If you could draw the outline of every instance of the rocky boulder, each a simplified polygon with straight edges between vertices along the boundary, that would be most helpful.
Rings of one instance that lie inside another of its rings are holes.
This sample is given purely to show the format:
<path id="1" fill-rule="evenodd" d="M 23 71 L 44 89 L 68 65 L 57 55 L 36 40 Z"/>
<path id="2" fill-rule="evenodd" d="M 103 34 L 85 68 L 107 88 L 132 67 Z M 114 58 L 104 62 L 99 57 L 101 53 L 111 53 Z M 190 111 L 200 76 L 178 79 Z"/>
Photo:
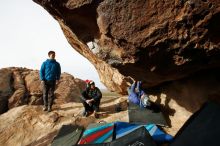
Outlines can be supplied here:
<path id="1" fill-rule="evenodd" d="M 13 89 L 11 84 L 13 81 L 12 75 L 12 71 L 8 69 L 1 69 L 0 72 L 0 78 L 1 76 L 0 81 L 0 114 L 1 114 L 7 111 L 8 109 L 8 99 L 13 93 Z"/>
<path id="2" fill-rule="evenodd" d="M 4 113 L 5 112 L 9 109 L 22 105 L 26 104 L 35 105 L 41 105 L 43 104 L 42 97 L 42 90 L 41 83 L 39 77 L 39 72 L 38 70 L 34 70 L 23 68 L 19 68 L 11 67 L 13 68 L 8 68 L 0 69 L 0 106 L 0 113 Z M 78 102 L 80 101 L 81 91 L 86 88 L 84 87 L 86 86 L 85 82 L 79 79 L 75 78 L 71 75 L 67 73 L 62 73 L 61 78 L 59 82 L 56 87 L 55 94 L 55 104 L 61 104 L 71 102 Z"/>

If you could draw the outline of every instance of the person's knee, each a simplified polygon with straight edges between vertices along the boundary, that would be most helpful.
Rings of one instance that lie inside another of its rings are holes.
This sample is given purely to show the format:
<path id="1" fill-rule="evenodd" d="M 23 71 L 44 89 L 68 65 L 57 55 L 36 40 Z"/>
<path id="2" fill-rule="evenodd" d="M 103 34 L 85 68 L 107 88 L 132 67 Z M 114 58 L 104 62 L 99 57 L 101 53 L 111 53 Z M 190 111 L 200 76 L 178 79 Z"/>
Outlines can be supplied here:
<path id="1" fill-rule="evenodd" d="M 100 103 L 94 103 L 93 106 L 92 106 L 94 111 L 98 112 L 99 111 L 99 107 Z"/>
<path id="2" fill-rule="evenodd" d="M 95 107 L 92 109 L 96 112 L 99 112 L 99 107 Z"/>
<path id="3" fill-rule="evenodd" d="M 100 103 L 97 103 L 96 106 L 99 110 Z"/>

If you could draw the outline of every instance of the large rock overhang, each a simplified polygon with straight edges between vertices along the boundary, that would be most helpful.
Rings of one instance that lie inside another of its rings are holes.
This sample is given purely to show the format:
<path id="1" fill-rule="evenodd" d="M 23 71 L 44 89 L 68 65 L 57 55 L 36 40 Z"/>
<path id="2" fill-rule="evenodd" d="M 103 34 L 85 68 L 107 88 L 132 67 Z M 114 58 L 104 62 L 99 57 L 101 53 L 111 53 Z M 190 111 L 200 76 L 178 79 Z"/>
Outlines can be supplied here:
<path id="1" fill-rule="evenodd" d="M 73 48 L 90 61 L 95 67 L 101 80 L 108 89 L 122 93 L 126 93 L 126 89 L 133 80 L 140 80 L 145 81 L 144 87 L 148 88 L 153 87 L 165 82 L 180 79 L 188 76 L 196 72 L 213 68 L 219 68 L 220 62 L 220 0 L 166 0 L 162 1 L 158 0 L 79 0 L 33 0 L 48 11 L 59 23 L 67 39 Z"/>

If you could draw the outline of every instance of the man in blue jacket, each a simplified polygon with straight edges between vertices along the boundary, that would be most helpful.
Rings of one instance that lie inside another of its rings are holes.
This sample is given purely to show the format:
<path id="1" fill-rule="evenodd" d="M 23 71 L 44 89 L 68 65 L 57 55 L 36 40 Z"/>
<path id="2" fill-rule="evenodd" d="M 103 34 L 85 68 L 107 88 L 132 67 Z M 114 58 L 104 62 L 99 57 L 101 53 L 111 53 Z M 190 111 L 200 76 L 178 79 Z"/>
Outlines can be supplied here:
<path id="1" fill-rule="evenodd" d="M 43 98 L 44 106 L 43 110 L 46 111 L 46 109 L 49 113 L 51 110 L 54 98 L 54 94 L 56 82 L 58 82 L 60 78 L 61 73 L 61 69 L 60 65 L 55 59 L 55 52 L 53 51 L 49 51 L 48 53 L 49 59 L 48 59 L 45 61 L 43 63 L 40 70 L 40 78 L 43 88 Z"/>

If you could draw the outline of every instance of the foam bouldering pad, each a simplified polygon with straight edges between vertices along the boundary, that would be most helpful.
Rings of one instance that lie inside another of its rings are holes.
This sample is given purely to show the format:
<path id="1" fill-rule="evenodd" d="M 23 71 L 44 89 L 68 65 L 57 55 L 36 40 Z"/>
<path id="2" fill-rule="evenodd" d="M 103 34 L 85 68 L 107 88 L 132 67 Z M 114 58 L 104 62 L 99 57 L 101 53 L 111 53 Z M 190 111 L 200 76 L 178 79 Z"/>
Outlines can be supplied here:
<path id="1" fill-rule="evenodd" d="M 219 138 L 220 132 L 220 105 L 216 103 L 210 102 L 205 103 L 202 108 L 191 116 L 184 124 L 180 130 L 179 130 L 170 146 L 219 146 L 220 144 Z"/>
<path id="2" fill-rule="evenodd" d="M 81 144 L 83 145 L 80 144 L 76 146 L 110 146 L 110 143 L 101 143 L 97 144 Z"/>
<path id="3" fill-rule="evenodd" d="M 155 105 L 148 109 L 149 108 L 141 108 L 137 105 L 131 102 L 129 102 L 128 111 L 129 122 L 131 123 L 144 124 L 155 124 L 161 126 L 168 126 L 168 125 L 165 119 L 163 114 L 159 108 L 155 106 Z"/>
<path id="4" fill-rule="evenodd" d="M 119 138 L 115 140 L 110 143 L 110 146 L 156 146 L 156 145 L 153 140 L 149 133 L 148 132 L 145 128 L 144 126 L 143 126 L 131 132 L 126 135 Z"/>
<path id="5" fill-rule="evenodd" d="M 59 131 L 57 135 L 53 140 L 51 146 L 71 146 L 76 145 L 80 138 L 82 134 L 83 130 L 83 128 L 79 126 L 75 125 L 63 125 Z"/>
<path id="6" fill-rule="evenodd" d="M 107 143 L 112 141 L 113 139 L 114 123 L 97 123 L 95 124 L 90 124 L 83 133 L 83 135 L 78 143 L 79 144 L 92 144 Z"/>
<path id="7" fill-rule="evenodd" d="M 103 126 L 107 124 L 110 124 L 108 123 L 105 122 L 101 123 L 90 123 L 87 127 L 86 129 L 89 129 L 98 127 Z"/>

